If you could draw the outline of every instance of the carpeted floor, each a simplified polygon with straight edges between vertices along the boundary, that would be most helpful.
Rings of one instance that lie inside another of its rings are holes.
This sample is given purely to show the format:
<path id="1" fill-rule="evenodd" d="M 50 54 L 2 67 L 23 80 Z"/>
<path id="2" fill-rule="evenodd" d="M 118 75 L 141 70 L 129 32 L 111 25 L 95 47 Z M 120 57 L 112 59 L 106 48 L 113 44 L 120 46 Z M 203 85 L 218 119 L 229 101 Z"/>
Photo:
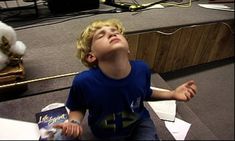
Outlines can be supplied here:
<path id="1" fill-rule="evenodd" d="M 186 69 L 165 74 L 160 74 L 167 82 L 170 87 L 173 88 L 177 87 L 180 84 L 190 79 L 195 80 L 198 86 L 198 94 L 190 101 L 187 104 L 191 109 L 200 119 L 219 139 L 224 140 L 234 140 L 234 59 L 233 58 L 229 59 L 226 59 L 222 61 L 219 61 Z"/>

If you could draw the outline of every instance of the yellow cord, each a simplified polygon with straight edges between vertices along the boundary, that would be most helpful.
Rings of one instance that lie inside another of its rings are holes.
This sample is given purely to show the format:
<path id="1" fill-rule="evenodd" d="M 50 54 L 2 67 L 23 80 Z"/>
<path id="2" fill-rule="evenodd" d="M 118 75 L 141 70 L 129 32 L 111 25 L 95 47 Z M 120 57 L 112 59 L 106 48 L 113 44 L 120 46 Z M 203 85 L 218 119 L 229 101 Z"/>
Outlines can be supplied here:
<path id="1" fill-rule="evenodd" d="M 192 0 L 189 0 L 189 2 L 185 4 L 184 2 L 184 4 L 180 3 L 168 2 L 170 3 L 161 3 L 161 5 L 165 7 L 166 6 L 175 6 L 185 8 L 191 7 Z"/>

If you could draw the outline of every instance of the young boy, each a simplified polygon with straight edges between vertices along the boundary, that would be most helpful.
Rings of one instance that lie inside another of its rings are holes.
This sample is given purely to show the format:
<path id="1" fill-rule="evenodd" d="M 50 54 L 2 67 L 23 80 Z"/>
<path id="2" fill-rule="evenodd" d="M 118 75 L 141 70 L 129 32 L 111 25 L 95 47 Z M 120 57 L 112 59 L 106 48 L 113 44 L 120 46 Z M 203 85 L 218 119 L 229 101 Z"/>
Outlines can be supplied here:
<path id="1" fill-rule="evenodd" d="M 100 139 L 127 139 L 154 140 L 158 139 L 153 121 L 150 118 L 149 112 L 147 110 L 144 106 L 143 102 L 149 100 L 154 100 L 169 99 L 183 101 L 189 101 L 196 93 L 197 88 L 194 81 L 189 81 L 179 86 L 174 90 L 169 92 L 152 90 L 150 88 L 150 81 L 151 73 L 147 65 L 142 61 L 129 61 L 129 47 L 127 41 L 124 36 L 124 28 L 120 21 L 113 19 L 109 19 L 107 20 L 103 20 L 95 21 L 89 25 L 87 27 L 82 33 L 80 38 L 77 43 L 78 55 L 84 65 L 90 69 L 81 73 L 75 77 L 67 100 L 66 105 L 70 110 L 69 117 L 69 122 L 60 124 L 54 127 L 62 129 L 62 133 L 68 136 L 79 137 L 82 135 L 83 129 L 80 123 L 82 122 L 86 110 L 89 109 L 88 123 L 94 135 Z"/>

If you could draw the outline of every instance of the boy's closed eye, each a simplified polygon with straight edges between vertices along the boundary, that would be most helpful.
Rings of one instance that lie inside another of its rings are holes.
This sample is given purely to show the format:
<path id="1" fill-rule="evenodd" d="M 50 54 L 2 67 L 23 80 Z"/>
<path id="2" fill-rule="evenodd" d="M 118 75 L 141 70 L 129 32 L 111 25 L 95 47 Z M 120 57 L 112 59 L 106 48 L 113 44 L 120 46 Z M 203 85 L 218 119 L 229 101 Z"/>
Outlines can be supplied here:
<path id="1" fill-rule="evenodd" d="M 99 32 L 94 36 L 96 38 L 94 39 L 99 39 L 103 37 L 109 32 L 116 35 L 116 34 L 120 34 L 120 32 L 115 28 L 111 28 L 110 31 L 102 30 Z"/>
<path id="2" fill-rule="evenodd" d="M 96 39 L 100 39 L 100 38 L 104 37 L 105 33 L 104 32 L 100 32 L 97 36 L 96 34 Z"/>

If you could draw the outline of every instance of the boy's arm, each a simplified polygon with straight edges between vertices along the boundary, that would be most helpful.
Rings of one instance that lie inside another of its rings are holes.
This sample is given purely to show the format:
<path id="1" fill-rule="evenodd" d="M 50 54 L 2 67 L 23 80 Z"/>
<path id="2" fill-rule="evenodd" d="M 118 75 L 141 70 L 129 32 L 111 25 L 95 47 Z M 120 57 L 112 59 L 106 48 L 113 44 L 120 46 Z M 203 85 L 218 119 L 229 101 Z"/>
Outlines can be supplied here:
<path id="1" fill-rule="evenodd" d="M 84 110 L 80 110 L 82 111 L 70 111 L 69 116 L 69 121 L 75 121 L 82 122 L 83 119 L 86 111 Z"/>
<path id="2" fill-rule="evenodd" d="M 150 96 L 151 100 L 175 100 L 184 101 L 188 101 L 195 96 L 197 89 L 197 87 L 194 81 L 192 80 L 190 81 L 188 81 L 179 86 L 174 90 L 170 91 L 161 90 L 153 89 L 152 95 Z"/>
<path id="3" fill-rule="evenodd" d="M 169 90 L 170 91 L 164 91 L 160 89 L 152 89 L 152 94 L 150 98 L 152 99 L 150 100 L 172 100 L 172 95 L 173 91 Z"/>
<path id="4" fill-rule="evenodd" d="M 59 128 L 62 129 L 62 133 L 63 135 L 72 137 L 77 138 L 81 136 L 83 132 L 83 129 L 81 125 L 81 121 L 83 120 L 85 113 L 86 110 L 81 110 L 83 111 L 70 111 L 69 116 L 69 122 L 66 122 L 54 125 L 53 127 L 55 128 Z"/>

